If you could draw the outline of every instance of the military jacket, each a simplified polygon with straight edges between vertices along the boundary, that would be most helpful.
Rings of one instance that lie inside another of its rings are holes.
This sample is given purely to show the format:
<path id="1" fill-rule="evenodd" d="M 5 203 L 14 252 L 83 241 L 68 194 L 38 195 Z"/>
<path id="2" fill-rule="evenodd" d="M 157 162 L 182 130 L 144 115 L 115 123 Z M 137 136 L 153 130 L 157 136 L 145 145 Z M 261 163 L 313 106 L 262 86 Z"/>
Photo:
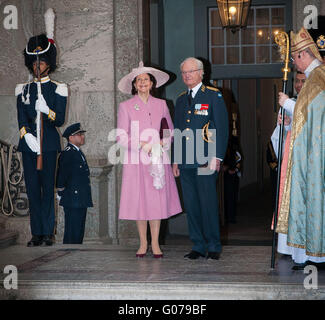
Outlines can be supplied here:
<path id="1" fill-rule="evenodd" d="M 60 205 L 64 207 L 77 208 L 84 208 L 93 206 L 91 194 L 91 188 L 89 174 L 90 176 L 89 168 L 85 157 L 81 150 L 69 143 L 61 154 L 60 153 L 58 164 L 57 187 L 59 189 L 63 189 L 62 191 L 58 191 L 58 193 L 61 197 L 60 201 Z"/>
<path id="2" fill-rule="evenodd" d="M 40 114 L 43 119 L 43 136 L 42 151 L 61 151 L 60 137 L 56 127 L 64 125 L 68 92 L 66 84 L 51 81 L 49 77 L 41 78 L 41 92 L 50 110 L 49 115 L 42 113 Z M 18 151 L 33 152 L 26 143 L 25 139 L 23 138 L 26 133 L 32 133 L 36 138 L 36 119 L 37 113 L 35 109 L 35 104 L 38 97 L 36 81 L 29 84 L 17 84 L 15 93 L 17 97 L 17 112 L 20 135 L 20 140 L 18 146 Z"/>
<path id="3" fill-rule="evenodd" d="M 228 115 L 224 100 L 220 91 L 215 88 L 202 85 L 194 97 L 190 102 L 187 92 L 182 93 L 178 98 L 176 102 L 174 121 L 174 127 L 182 132 L 182 136 L 180 140 L 175 130 L 174 145 L 173 162 L 178 163 L 180 168 L 196 168 L 206 164 L 212 156 L 223 160 L 226 150 L 228 142 Z M 181 147 L 178 146 L 181 139 Z M 181 153 L 181 159 L 178 158 Z M 188 154 L 188 159 L 185 158 Z"/>

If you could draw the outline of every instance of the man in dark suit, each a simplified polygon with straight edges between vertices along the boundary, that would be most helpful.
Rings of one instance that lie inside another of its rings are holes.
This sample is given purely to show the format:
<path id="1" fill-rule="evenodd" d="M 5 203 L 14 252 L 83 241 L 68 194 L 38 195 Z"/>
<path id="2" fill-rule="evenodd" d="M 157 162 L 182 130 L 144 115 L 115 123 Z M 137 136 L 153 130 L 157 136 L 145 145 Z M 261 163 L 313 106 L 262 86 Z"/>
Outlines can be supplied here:
<path id="1" fill-rule="evenodd" d="M 79 122 L 66 128 L 63 135 L 69 142 L 59 158 L 59 163 L 57 180 L 58 196 L 60 200 L 59 204 L 64 207 L 65 217 L 65 226 L 63 244 L 82 244 L 84 235 L 87 208 L 93 206 L 91 194 L 91 188 L 89 174 L 89 168 L 85 156 L 80 148 L 85 142 L 84 130 L 81 129 Z"/>
<path id="2" fill-rule="evenodd" d="M 228 140 L 228 113 L 222 95 L 219 90 L 202 84 L 203 70 L 203 65 L 200 60 L 193 58 L 188 58 L 181 65 L 182 80 L 189 89 L 180 95 L 177 100 L 175 110 L 174 124 L 175 130 L 173 164 L 173 172 L 175 177 L 180 176 L 184 202 L 187 216 L 190 239 L 194 243 L 191 252 L 183 257 L 190 259 L 197 259 L 203 257 L 219 260 L 221 248 L 216 182 L 221 163 L 226 151 Z"/>
<path id="3" fill-rule="evenodd" d="M 24 51 L 25 65 L 33 75 L 35 79 L 28 83 L 16 85 L 15 93 L 17 97 L 17 109 L 18 123 L 20 134 L 18 149 L 22 153 L 24 173 L 27 194 L 29 202 L 30 222 L 32 238 L 27 244 L 28 247 L 37 246 L 44 244 L 49 246 L 53 244 L 53 238 L 55 221 L 54 204 L 54 191 L 56 171 L 57 153 L 61 150 L 60 137 L 57 128 L 63 125 L 65 118 L 66 107 L 68 92 L 66 84 L 56 82 L 51 80 L 48 75 L 56 69 L 56 48 L 53 41 L 44 34 L 30 38 L 28 43 Z M 42 149 L 42 164 L 43 168 L 37 168 L 37 157 Z M 39 123 L 43 122 L 42 131 L 37 130 L 37 114 L 41 115 Z M 42 132 L 38 136 L 37 131 Z"/>

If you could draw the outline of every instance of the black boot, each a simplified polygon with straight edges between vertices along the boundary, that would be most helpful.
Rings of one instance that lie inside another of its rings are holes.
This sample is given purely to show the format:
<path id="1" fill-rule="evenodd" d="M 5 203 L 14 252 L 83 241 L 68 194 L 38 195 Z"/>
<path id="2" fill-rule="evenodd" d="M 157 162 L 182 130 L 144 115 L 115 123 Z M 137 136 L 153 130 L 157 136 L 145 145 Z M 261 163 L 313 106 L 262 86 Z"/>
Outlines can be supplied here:
<path id="1" fill-rule="evenodd" d="M 43 236 L 43 243 L 47 246 L 52 246 L 53 244 L 53 239 L 51 235 L 47 235 Z"/>
<path id="2" fill-rule="evenodd" d="M 43 242 L 43 236 L 37 236 L 33 235 L 31 240 L 27 243 L 27 247 L 29 247 L 40 246 Z"/>

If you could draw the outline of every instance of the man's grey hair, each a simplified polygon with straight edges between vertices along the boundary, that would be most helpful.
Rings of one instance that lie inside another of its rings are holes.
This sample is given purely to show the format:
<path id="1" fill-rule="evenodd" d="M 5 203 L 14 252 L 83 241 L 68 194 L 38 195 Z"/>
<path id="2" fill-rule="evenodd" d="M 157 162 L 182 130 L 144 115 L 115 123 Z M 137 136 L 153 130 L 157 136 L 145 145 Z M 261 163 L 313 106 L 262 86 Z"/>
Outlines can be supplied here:
<path id="1" fill-rule="evenodd" d="M 204 66 L 202 61 L 196 58 L 192 57 L 189 57 L 185 59 L 180 65 L 180 70 L 182 71 L 183 66 L 185 62 L 190 61 L 192 61 L 196 63 L 197 65 L 197 69 L 201 70 L 203 71 L 202 74 L 202 79 L 204 74 Z"/>

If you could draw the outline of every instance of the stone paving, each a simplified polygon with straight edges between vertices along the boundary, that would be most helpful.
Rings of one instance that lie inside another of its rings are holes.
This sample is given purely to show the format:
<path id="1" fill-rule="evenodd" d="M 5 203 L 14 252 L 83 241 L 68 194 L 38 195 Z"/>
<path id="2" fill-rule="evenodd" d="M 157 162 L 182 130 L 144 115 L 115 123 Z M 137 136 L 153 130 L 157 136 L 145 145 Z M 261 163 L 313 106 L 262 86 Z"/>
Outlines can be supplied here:
<path id="1" fill-rule="evenodd" d="M 182 245 L 166 245 L 162 247 L 164 254 L 164 259 L 154 259 L 150 253 L 143 260 L 135 257 L 136 247 L 123 247 L 116 245 L 67 245 L 57 244 L 52 247 L 29 248 L 17 245 L 0 250 L 0 269 L 4 270 L 5 265 L 15 265 L 18 270 L 18 290 L 6 290 L 0 287 L 0 299 L 141 299 L 278 299 L 325 299 L 325 272 L 320 270 L 317 275 L 317 289 L 304 289 L 304 282 L 307 275 L 302 271 L 291 271 L 292 263 L 290 258 L 281 255 L 277 257 L 275 270 L 270 270 L 271 246 L 224 246 L 220 260 L 216 261 L 202 258 L 194 261 L 185 260 L 183 256 L 190 247 Z M 0 279 L 4 279 L 8 275 L 2 274 Z"/>

